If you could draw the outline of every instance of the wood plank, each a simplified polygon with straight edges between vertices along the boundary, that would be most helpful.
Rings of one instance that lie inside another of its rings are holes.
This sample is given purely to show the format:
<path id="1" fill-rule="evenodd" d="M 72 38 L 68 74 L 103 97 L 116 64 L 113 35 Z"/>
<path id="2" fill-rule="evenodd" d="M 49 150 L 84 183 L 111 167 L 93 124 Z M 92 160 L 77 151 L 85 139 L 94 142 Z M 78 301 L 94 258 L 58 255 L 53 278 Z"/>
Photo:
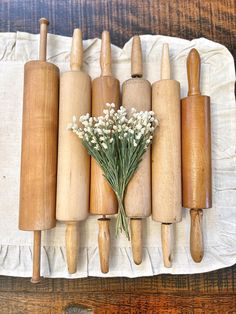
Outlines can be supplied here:
<path id="1" fill-rule="evenodd" d="M 101 33 L 104 29 L 110 30 L 112 43 L 121 47 L 132 36 L 136 34 L 160 34 L 170 36 L 180 37 L 188 39 L 203 37 L 219 42 L 227 46 L 234 55 L 236 54 L 236 42 L 234 34 L 236 27 L 235 4 L 234 0 L 223 0 L 219 1 L 188 0 L 183 1 L 179 0 L 174 1 L 168 0 L 146 1 L 124 0 L 96 0 L 78 1 L 74 0 L 62 1 L 53 0 L 49 1 L 26 0 L 22 1 L 14 0 L 2 0 L 0 7 L 0 31 L 9 31 L 14 32 L 18 30 L 34 33 L 38 33 L 38 19 L 42 16 L 47 17 L 50 21 L 49 32 L 72 37 L 73 28 L 78 27 L 82 29 L 85 38 L 101 37 Z"/>
<path id="2" fill-rule="evenodd" d="M 235 283 L 236 277 L 236 266 L 227 268 L 207 273 L 190 275 L 162 275 L 150 277 L 142 277 L 133 279 L 120 277 L 112 278 L 107 278 L 91 277 L 71 280 L 63 279 L 55 279 L 43 278 L 39 284 L 33 285 L 30 283 L 29 278 L 17 278 L 0 276 L 0 294 L 3 292 L 12 292 L 49 293 L 58 293 L 62 292 L 69 293 L 95 293 L 99 291 L 102 293 L 106 292 L 123 293 L 161 293 L 173 293 L 177 292 L 186 293 L 212 294 L 235 293 L 236 291 Z"/>
<path id="3" fill-rule="evenodd" d="M 235 313 L 234 310 L 236 307 L 236 299 L 235 295 L 227 294 L 200 295 L 196 294 L 152 294 L 117 293 L 107 292 L 105 293 L 95 292 L 83 294 L 84 293 L 69 293 L 62 292 L 55 294 L 22 292 L 20 293 L 11 292 L 11 293 L 4 292 L 0 294 L 1 313 L 16 313 L 59 314 L 67 308 L 69 313 L 69 308 L 74 309 L 72 313 L 79 313 L 79 309 L 83 307 L 91 310 L 95 313 L 145 313 L 211 313 Z"/>

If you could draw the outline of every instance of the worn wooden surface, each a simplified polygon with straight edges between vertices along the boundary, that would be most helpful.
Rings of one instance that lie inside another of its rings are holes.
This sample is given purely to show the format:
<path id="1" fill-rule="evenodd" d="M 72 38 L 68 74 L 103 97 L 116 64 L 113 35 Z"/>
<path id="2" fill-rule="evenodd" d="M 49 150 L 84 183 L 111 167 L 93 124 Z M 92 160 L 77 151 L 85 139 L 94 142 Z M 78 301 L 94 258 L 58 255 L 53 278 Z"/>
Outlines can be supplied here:
<path id="1" fill-rule="evenodd" d="M 45 279 L 38 285 L 31 285 L 28 279 L 5 277 L 0 277 L 0 314 L 25 313 L 39 314 L 56 313 L 90 313 L 79 309 L 83 305 L 97 313 L 211 313 L 236 313 L 236 266 L 229 268 L 205 274 L 172 276 L 166 275 L 133 279 L 121 278 L 104 279 L 98 278 L 92 278 L 72 280 L 60 279 Z M 36 33 L 38 28 L 38 20 L 42 15 L 50 19 L 49 32 L 58 34 L 71 36 L 74 27 L 81 27 L 85 38 L 92 38 L 100 35 L 103 29 L 110 30 L 112 43 L 121 46 L 134 34 L 143 34 L 148 33 L 175 36 L 190 39 L 202 36 L 226 45 L 232 53 L 236 54 L 235 41 L 235 0 L 212 1 L 186 0 L 171 1 L 167 0 L 144 1 L 126 0 L 119 1 L 77 0 L 53 0 L 49 1 L 27 0 L 0 0 L 0 31 L 24 31 Z"/>

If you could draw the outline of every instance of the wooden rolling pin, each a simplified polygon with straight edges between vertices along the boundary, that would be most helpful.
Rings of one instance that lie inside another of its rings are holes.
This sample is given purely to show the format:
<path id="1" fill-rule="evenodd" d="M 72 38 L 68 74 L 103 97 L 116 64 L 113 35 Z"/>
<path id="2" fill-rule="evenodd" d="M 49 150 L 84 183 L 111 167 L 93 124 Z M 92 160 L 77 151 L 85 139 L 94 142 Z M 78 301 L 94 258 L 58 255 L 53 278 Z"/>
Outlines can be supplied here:
<path id="1" fill-rule="evenodd" d="M 133 257 L 134 262 L 138 265 L 142 262 L 142 218 L 145 218 L 151 215 L 151 171 L 150 148 L 145 154 L 142 161 L 139 166 L 138 170 L 136 171 L 127 188 L 125 198 L 125 207 L 127 216 L 131 218 L 130 222 L 131 232 L 131 238 Z M 147 111 L 151 110 L 151 84 L 146 80 L 142 78 L 143 74 L 142 57 L 141 43 L 139 36 L 134 36 L 132 44 L 131 67 L 131 76 L 132 78 L 124 82 L 122 88 L 122 102 L 123 106 L 130 110 L 134 108 L 138 111 Z"/>
<path id="2" fill-rule="evenodd" d="M 154 220 L 162 223 L 161 228 L 161 235 L 164 266 L 171 267 L 172 252 L 171 251 L 172 244 L 171 237 L 171 224 L 181 221 L 182 202 L 181 197 L 181 143 L 180 100 L 180 85 L 178 81 L 172 80 L 170 78 L 169 44 L 163 44 L 161 67 L 161 80 L 153 84 L 152 89 L 152 107 L 158 118 L 160 124 L 159 129 L 156 133 L 152 147 L 152 216 Z"/>
<path id="3" fill-rule="evenodd" d="M 24 69 L 24 88 L 23 111 L 22 134 L 21 172 L 20 183 L 20 195 L 19 230 L 34 231 L 33 270 L 32 282 L 36 283 L 40 281 L 41 230 L 55 228 L 56 190 L 57 158 L 57 140 L 58 118 L 58 101 L 59 69 L 53 64 L 46 62 L 46 56 L 47 28 L 49 23 L 44 17 L 40 21 L 40 39 L 39 60 L 27 62 Z"/>
<path id="4" fill-rule="evenodd" d="M 73 133 L 67 130 L 67 126 L 73 115 L 79 117 L 91 111 L 91 81 L 89 76 L 81 70 L 83 59 L 83 51 L 82 34 L 80 29 L 75 29 L 73 35 L 70 62 L 71 71 L 66 72 L 61 75 L 60 86 L 59 121 L 59 134 L 58 157 L 57 190 L 57 207 L 56 216 L 57 220 L 61 221 L 66 223 L 66 248 L 68 271 L 71 274 L 76 272 L 77 267 L 79 240 L 78 227 L 79 221 L 83 221 L 87 218 L 89 209 L 89 193 L 90 171 L 90 158 L 83 145 Z"/>
<path id="5" fill-rule="evenodd" d="M 187 70 L 189 90 L 188 97 L 182 99 L 182 166 L 183 188 L 183 206 L 190 209 L 191 219 L 190 248 L 192 257 L 195 262 L 201 262 L 203 255 L 203 240 L 201 223 L 202 217 L 202 208 L 212 208 L 211 155 L 211 134 L 210 111 L 210 98 L 207 96 L 202 96 L 200 92 L 200 57 L 197 49 L 192 49 L 189 54 L 187 60 Z"/>
<path id="6" fill-rule="evenodd" d="M 103 171 L 93 158 L 91 160 L 91 178 L 90 201 L 90 214 L 102 215 L 103 217 L 99 219 L 99 229 L 98 240 L 100 259 L 100 265 L 102 273 L 107 273 L 109 270 L 109 256 L 110 244 L 109 219 L 105 215 L 112 215 L 117 213 L 117 202 L 116 197 L 108 182 L 106 180 L 103 175 Z M 101 76 L 93 80 L 92 85 L 92 116 L 98 116 L 103 115 L 103 111 L 106 103 L 114 103 L 117 109 L 120 102 L 120 85 L 118 80 L 112 76 L 111 65 L 111 49 L 109 32 L 103 30 L 102 36 L 102 40 L 100 60 L 101 70 Z"/>

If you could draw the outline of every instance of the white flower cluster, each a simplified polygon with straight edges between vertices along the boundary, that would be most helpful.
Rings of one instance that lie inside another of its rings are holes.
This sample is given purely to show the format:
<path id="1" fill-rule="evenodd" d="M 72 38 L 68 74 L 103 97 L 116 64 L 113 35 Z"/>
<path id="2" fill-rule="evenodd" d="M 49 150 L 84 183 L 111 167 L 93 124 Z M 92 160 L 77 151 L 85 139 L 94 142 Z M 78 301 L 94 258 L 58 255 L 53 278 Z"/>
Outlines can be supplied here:
<path id="1" fill-rule="evenodd" d="M 78 126 L 76 117 L 74 115 L 72 123 L 67 127 L 75 133 L 85 142 L 91 147 L 98 151 L 100 150 L 107 149 L 114 144 L 115 140 L 126 141 L 134 147 L 137 147 L 141 140 L 145 140 L 145 145 L 144 150 L 148 147 L 152 140 L 154 131 L 159 121 L 155 119 L 153 111 L 144 111 L 138 112 L 134 109 L 132 109 L 128 117 L 128 113 L 125 107 L 122 106 L 115 112 L 115 105 L 107 103 L 106 107 L 103 111 L 104 115 L 97 117 L 91 117 L 88 113 L 80 117 L 79 121 L 82 126 Z"/>

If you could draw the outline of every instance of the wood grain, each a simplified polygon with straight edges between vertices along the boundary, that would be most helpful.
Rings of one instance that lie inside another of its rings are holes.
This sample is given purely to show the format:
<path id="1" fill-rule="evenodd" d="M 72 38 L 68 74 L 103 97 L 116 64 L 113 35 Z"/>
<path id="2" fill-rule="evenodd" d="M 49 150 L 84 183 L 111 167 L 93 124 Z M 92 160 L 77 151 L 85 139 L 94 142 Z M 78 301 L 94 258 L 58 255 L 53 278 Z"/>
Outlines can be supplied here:
<path id="1" fill-rule="evenodd" d="M 78 27 L 82 30 L 85 39 L 89 38 L 100 37 L 101 32 L 105 29 L 110 31 L 112 43 L 121 46 L 131 37 L 137 34 L 159 34 L 190 39 L 201 37 L 205 37 L 223 44 L 227 46 L 235 56 L 236 51 L 235 38 L 234 34 L 236 26 L 235 11 L 235 0 L 229 0 L 214 1 L 208 0 L 177 0 L 173 1 L 159 0 L 140 1 L 130 0 L 86 0 L 76 1 L 78 0 L 61 1 L 53 0 L 49 1 L 25 0 L 21 1 L 15 0 L 2 0 L 0 8 L 0 31 L 13 31 L 19 30 L 34 33 L 38 33 L 37 24 L 38 19 L 42 16 L 47 17 L 50 21 L 50 32 L 52 33 L 71 36 L 74 28 Z"/>
<path id="2" fill-rule="evenodd" d="M 199 274 L 190 276 L 186 275 L 173 276 L 167 275 L 131 279 L 123 278 L 117 278 L 105 279 L 92 277 L 85 279 L 70 280 L 62 279 L 45 279 L 36 286 L 32 286 L 27 279 L 22 278 L 0 277 L 0 298 L 1 310 L 3 314 L 14 313 L 35 313 L 39 314 L 52 313 L 63 313 L 63 310 L 70 305 L 77 307 L 81 304 L 93 310 L 94 313 L 195 313 L 234 313 L 236 308 L 235 283 L 236 272 L 235 268 L 225 268 L 227 269 L 204 274 Z"/>
<path id="3" fill-rule="evenodd" d="M 0 298 L 1 314 L 22 313 L 40 314 L 55 313 L 75 313 L 78 304 L 84 304 L 91 308 L 95 308 L 93 298 L 98 295 L 99 300 L 97 309 L 100 305 L 99 313 L 139 313 L 221 313 L 234 313 L 236 309 L 235 285 L 236 279 L 236 266 L 204 274 L 171 276 L 167 275 L 131 279 L 125 278 L 89 278 L 72 280 L 60 279 L 44 279 L 37 286 L 33 286 L 27 278 L 0 277 Z M 60 0 L 43 1 L 31 0 L 2 0 L 0 7 L 0 31 L 24 31 L 38 34 L 37 21 L 42 16 L 49 17 L 50 23 L 49 33 L 71 36 L 74 27 L 80 27 L 84 35 L 84 39 L 98 37 L 104 29 L 110 30 L 112 43 L 121 47 L 132 36 L 136 34 L 159 34 L 190 39 L 201 37 L 205 37 L 225 45 L 236 57 L 236 41 L 234 36 L 236 25 L 234 0 L 225 0 L 217 1 L 187 0 L 183 1 L 159 0 L 154 1 L 116 0 L 111 1 L 105 0 Z"/>
<path id="4" fill-rule="evenodd" d="M 111 215 L 117 213 L 117 202 L 115 194 L 111 188 L 111 187 L 103 175 L 103 171 L 97 163 L 92 157 L 91 160 L 91 175 L 90 198 L 90 213 L 98 215 Z M 105 108 L 105 103 L 114 103 L 116 106 L 116 110 L 119 106 L 120 102 L 120 92 L 119 81 L 115 78 L 111 76 L 101 76 L 92 81 L 92 116 L 98 116 L 102 115 Z"/>
<path id="5" fill-rule="evenodd" d="M 22 137 L 21 177 L 20 192 L 20 203 L 19 226 L 19 230 L 45 230 L 55 227 L 56 187 L 57 159 L 57 144 L 58 88 L 59 70 L 55 65 L 41 61 L 30 61 L 25 64 L 24 85 L 24 99 Z M 43 87 L 48 85 L 48 90 Z"/>

